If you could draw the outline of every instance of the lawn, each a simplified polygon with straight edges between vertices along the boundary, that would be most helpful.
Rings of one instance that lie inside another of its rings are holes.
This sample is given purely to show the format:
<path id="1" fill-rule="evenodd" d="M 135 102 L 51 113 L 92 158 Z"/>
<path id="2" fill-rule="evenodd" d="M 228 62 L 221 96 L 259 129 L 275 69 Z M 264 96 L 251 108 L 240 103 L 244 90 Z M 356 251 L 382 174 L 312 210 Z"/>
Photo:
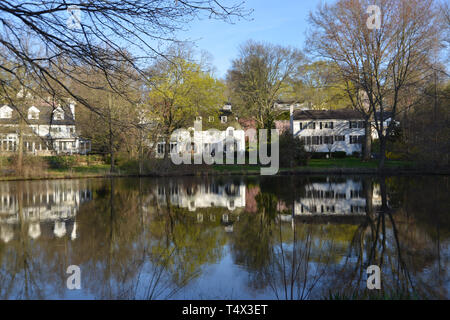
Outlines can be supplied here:
<path id="1" fill-rule="evenodd" d="M 372 160 L 365 162 L 361 161 L 361 159 L 357 158 L 347 157 L 349 158 L 331 159 L 311 159 L 309 162 L 307 167 L 312 168 L 378 168 L 378 160 Z M 413 166 L 414 162 L 395 160 L 386 160 L 386 167 L 400 167 L 404 168 Z"/>
<path id="2" fill-rule="evenodd" d="M 307 169 L 318 169 L 341 168 L 363 168 L 376 169 L 378 166 L 378 160 L 371 160 L 367 162 L 363 162 L 360 158 L 346 157 L 348 158 L 330 159 L 311 159 L 306 167 L 304 166 L 292 168 L 280 168 L 280 171 L 300 170 Z M 238 165 L 234 164 L 232 165 L 214 165 L 213 167 L 214 171 L 223 172 L 259 172 L 260 166 L 258 165 Z M 386 168 L 409 168 L 414 166 L 414 162 L 394 160 L 386 160 Z"/>
<path id="3" fill-rule="evenodd" d="M 90 174 L 102 174 L 109 173 L 110 167 L 110 165 L 102 164 L 96 164 L 98 165 L 82 166 L 76 166 L 69 169 L 50 169 L 49 172 L 68 173 Z"/>

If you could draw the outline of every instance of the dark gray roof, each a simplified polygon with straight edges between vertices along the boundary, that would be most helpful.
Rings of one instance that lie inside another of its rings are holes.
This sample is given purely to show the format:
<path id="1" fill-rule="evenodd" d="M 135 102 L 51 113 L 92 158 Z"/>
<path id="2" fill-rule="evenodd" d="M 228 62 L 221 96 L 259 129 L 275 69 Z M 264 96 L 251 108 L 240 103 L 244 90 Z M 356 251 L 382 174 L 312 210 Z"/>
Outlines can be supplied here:
<path id="1" fill-rule="evenodd" d="M 54 110 L 58 107 L 44 103 L 39 104 L 35 104 L 28 106 L 20 111 L 24 114 L 21 114 L 30 125 L 36 124 L 43 125 L 75 125 L 75 121 L 72 113 L 68 105 L 60 105 L 60 106 L 64 112 L 64 120 L 54 120 L 52 116 Z M 13 109 L 12 114 L 12 118 L 6 119 L 0 119 L 0 124 L 14 124 L 18 123 L 20 116 L 18 111 L 14 107 L 8 106 Z M 28 109 L 32 106 L 36 107 L 40 111 L 39 115 L 39 119 L 36 120 L 28 119 Z M 0 108 L 4 106 L 0 105 Z"/>
<path id="2" fill-rule="evenodd" d="M 299 110 L 294 112 L 293 116 L 294 120 L 331 120 L 335 119 L 342 120 L 363 120 L 361 113 L 357 111 L 352 109 L 346 108 L 347 109 L 327 110 Z"/>
<path id="3" fill-rule="evenodd" d="M 388 111 L 384 111 L 383 114 L 383 121 L 388 119 L 391 118 L 392 118 L 393 114 L 392 112 Z M 379 120 L 381 119 L 381 112 L 376 112 L 376 119 Z"/>

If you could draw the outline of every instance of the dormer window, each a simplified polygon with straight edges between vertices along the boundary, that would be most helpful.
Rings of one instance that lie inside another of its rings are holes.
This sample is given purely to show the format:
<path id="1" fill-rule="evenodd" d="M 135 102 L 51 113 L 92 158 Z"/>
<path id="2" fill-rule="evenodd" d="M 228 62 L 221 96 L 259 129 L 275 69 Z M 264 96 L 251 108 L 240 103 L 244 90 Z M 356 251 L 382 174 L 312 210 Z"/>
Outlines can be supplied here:
<path id="1" fill-rule="evenodd" d="M 6 105 L 0 108 L 0 119 L 8 119 L 12 118 L 12 113 L 13 109 Z"/>
<path id="2" fill-rule="evenodd" d="M 221 118 L 221 123 L 227 123 L 227 116 L 221 116 L 221 117 L 220 120 Z"/>
<path id="3" fill-rule="evenodd" d="M 59 107 L 58 108 L 54 110 L 53 119 L 54 120 L 64 120 L 64 114 L 63 110 Z"/>
<path id="4" fill-rule="evenodd" d="M 38 120 L 39 118 L 39 116 L 40 110 L 33 106 L 28 109 L 28 119 L 31 120 Z"/>

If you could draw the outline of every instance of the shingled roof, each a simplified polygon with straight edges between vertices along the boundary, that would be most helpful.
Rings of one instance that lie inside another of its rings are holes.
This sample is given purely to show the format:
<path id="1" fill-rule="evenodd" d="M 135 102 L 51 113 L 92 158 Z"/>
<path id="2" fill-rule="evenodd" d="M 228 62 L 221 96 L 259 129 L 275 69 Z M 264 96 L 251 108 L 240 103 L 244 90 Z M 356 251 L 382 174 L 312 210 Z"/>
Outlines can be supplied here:
<path id="1" fill-rule="evenodd" d="M 36 124 L 41 125 L 75 125 L 74 117 L 68 105 L 63 105 L 55 106 L 45 103 L 38 103 L 26 107 L 22 112 L 24 112 L 23 116 L 28 124 L 32 125 Z M 20 116 L 18 111 L 13 107 L 9 107 L 13 109 L 12 114 L 12 118 L 0 118 L 0 124 L 14 124 L 18 123 Z M 32 119 L 28 119 L 28 109 L 33 106 L 39 110 L 39 119 L 34 120 Z M 56 120 L 52 118 L 53 112 L 59 107 L 64 111 L 64 120 Z M 0 108 L 4 106 L 0 105 Z"/>
<path id="2" fill-rule="evenodd" d="M 352 109 L 346 108 L 347 109 L 327 110 L 298 110 L 293 113 L 293 120 L 331 120 L 335 119 L 342 120 L 363 120 L 361 113 L 357 111 Z"/>

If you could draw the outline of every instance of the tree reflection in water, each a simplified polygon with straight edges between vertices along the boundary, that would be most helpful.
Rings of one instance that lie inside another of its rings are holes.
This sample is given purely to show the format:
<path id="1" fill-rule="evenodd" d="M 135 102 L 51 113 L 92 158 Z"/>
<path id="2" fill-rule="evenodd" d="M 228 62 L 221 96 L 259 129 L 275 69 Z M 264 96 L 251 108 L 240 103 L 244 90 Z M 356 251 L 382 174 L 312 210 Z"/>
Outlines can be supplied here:
<path id="1" fill-rule="evenodd" d="M 86 298 L 115 299 L 227 298 L 254 298 L 283 299 L 354 298 L 448 298 L 449 217 L 448 216 L 448 177 L 322 177 L 138 179 L 80 180 L 17 182 L 0 182 L 0 299 Z M 82 269 L 82 290 L 77 292 L 66 290 L 66 268 L 74 263 Z M 366 287 L 368 265 L 379 265 L 382 271 L 382 291 L 369 291 Z"/>

